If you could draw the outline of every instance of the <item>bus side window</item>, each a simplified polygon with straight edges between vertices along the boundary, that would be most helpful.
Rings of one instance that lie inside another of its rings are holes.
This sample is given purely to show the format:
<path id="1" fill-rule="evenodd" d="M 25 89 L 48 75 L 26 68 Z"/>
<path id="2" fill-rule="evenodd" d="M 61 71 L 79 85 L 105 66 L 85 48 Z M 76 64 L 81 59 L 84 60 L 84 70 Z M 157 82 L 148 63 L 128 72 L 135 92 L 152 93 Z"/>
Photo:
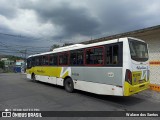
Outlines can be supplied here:
<path id="1" fill-rule="evenodd" d="M 67 52 L 63 52 L 65 53 L 60 53 L 59 56 L 59 65 L 68 65 L 68 56 L 69 56 Z"/>
<path id="2" fill-rule="evenodd" d="M 93 53 L 91 50 L 93 49 L 87 49 L 86 52 L 85 56 L 86 54 L 86 64 L 92 64 L 93 61 L 91 57 Z"/>
<path id="3" fill-rule="evenodd" d="M 53 65 L 58 65 L 58 56 L 56 55 L 54 55 L 53 60 Z"/>
<path id="4" fill-rule="evenodd" d="M 70 54 L 70 65 L 83 65 L 83 50 L 80 49 L 80 50 L 71 51 Z"/>
<path id="5" fill-rule="evenodd" d="M 78 50 L 77 53 L 77 64 L 79 65 L 83 65 L 83 50 Z"/>
<path id="6" fill-rule="evenodd" d="M 42 65 L 45 65 L 45 56 L 42 56 Z"/>
<path id="7" fill-rule="evenodd" d="M 39 66 L 43 65 L 42 64 L 42 56 L 37 57 L 39 58 Z"/>
<path id="8" fill-rule="evenodd" d="M 70 54 L 70 65 L 76 65 L 77 63 L 77 55 L 76 51 L 71 51 Z"/>
<path id="9" fill-rule="evenodd" d="M 95 48 L 94 51 L 95 60 L 94 63 L 97 64 L 103 64 L 103 60 L 104 62 L 103 58 L 104 54 L 103 56 L 104 52 L 102 51 L 105 49 L 102 48 Z"/>
<path id="10" fill-rule="evenodd" d="M 47 54 L 45 57 L 45 65 L 49 65 L 49 56 Z"/>
<path id="11" fill-rule="evenodd" d="M 119 57 L 119 46 L 117 45 L 109 45 L 111 46 L 107 46 L 106 49 L 106 64 L 108 65 L 119 64 L 119 59 L 118 61 Z"/>
<path id="12" fill-rule="evenodd" d="M 111 63 L 116 64 L 118 64 L 118 56 L 119 58 L 118 52 L 119 48 L 118 45 L 114 45 L 113 48 L 113 62 Z"/>
<path id="13" fill-rule="evenodd" d="M 48 55 L 44 55 L 46 56 L 42 56 L 42 65 L 48 65 L 49 61 L 48 60 Z"/>
<path id="14" fill-rule="evenodd" d="M 32 58 L 31 66 L 34 67 L 35 65 L 35 57 Z"/>
<path id="15" fill-rule="evenodd" d="M 35 66 L 39 66 L 39 57 L 36 57 L 35 60 Z"/>
<path id="16" fill-rule="evenodd" d="M 49 56 L 49 65 L 57 65 L 57 55 L 55 54 L 53 54 Z"/>
<path id="17" fill-rule="evenodd" d="M 104 57 L 104 48 L 102 47 L 99 47 L 95 48 L 90 48 L 86 49 L 86 53 L 85 51 L 86 55 L 85 53 L 86 57 L 86 64 L 91 65 L 103 65 L 104 61 L 103 59 Z"/>
<path id="18" fill-rule="evenodd" d="M 106 50 L 107 56 L 106 54 L 107 59 L 106 57 L 106 62 L 107 64 L 111 64 L 112 62 L 112 46 L 107 46 L 107 50 L 106 48 L 107 52 Z"/>
<path id="19" fill-rule="evenodd" d="M 29 58 L 27 60 L 27 67 L 29 70 L 32 66 L 31 62 L 32 60 L 33 59 Z"/>
<path id="20" fill-rule="evenodd" d="M 53 62 L 54 59 L 52 54 L 51 56 L 50 54 L 49 59 L 49 65 L 54 65 Z"/>

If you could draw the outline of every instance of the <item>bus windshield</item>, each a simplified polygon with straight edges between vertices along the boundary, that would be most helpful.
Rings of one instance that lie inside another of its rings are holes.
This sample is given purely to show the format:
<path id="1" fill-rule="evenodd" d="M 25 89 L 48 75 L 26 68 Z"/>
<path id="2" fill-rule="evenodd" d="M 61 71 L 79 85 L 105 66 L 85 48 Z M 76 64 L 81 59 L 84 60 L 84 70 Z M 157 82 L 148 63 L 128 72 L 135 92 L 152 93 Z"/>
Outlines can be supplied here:
<path id="1" fill-rule="evenodd" d="M 147 44 L 143 42 L 139 41 L 137 41 L 129 39 L 129 43 L 130 49 L 131 58 L 136 61 L 143 62 L 148 60 L 148 53 Z"/>

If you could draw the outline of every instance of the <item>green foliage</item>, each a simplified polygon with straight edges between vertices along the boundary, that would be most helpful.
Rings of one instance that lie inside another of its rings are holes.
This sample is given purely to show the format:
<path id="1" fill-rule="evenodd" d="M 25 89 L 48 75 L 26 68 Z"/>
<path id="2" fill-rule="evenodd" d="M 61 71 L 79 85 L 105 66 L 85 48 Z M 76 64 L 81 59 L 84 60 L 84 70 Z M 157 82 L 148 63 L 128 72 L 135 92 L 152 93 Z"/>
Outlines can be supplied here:
<path id="1" fill-rule="evenodd" d="M 65 43 L 61 46 L 57 44 L 53 44 L 50 49 L 50 51 L 53 51 L 53 49 L 66 46 L 73 45 L 73 43 Z"/>
<path id="2" fill-rule="evenodd" d="M 23 58 L 15 56 L 8 56 L 7 58 L 10 60 L 16 61 L 17 60 L 23 59 Z"/>
<path id="3" fill-rule="evenodd" d="M 0 61 L 0 68 L 4 69 L 4 62 L 2 61 Z"/>
<path id="4" fill-rule="evenodd" d="M 59 48 L 60 46 L 61 45 L 53 44 L 50 49 L 50 51 L 51 51 L 56 48 Z"/>
<path id="5" fill-rule="evenodd" d="M 65 43 L 64 42 L 63 47 L 65 46 L 69 46 L 74 44 L 72 43 Z"/>

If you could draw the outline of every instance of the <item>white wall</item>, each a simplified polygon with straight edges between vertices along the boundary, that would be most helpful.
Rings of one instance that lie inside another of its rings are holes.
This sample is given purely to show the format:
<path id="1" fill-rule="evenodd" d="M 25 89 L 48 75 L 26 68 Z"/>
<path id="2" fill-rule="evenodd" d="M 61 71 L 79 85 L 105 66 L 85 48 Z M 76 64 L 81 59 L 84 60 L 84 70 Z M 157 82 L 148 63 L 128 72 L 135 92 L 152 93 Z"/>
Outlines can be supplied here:
<path id="1" fill-rule="evenodd" d="M 160 33 L 158 32 L 159 33 L 149 34 L 145 35 L 147 36 L 143 36 L 140 38 L 144 40 L 148 43 L 149 47 L 149 53 L 150 51 L 149 55 L 151 63 L 153 61 L 160 61 Z M 151 69 L 150 74 L 150 79 L 151 83 L 156 84 L 160 84 L 160 63 L 159 65 L 151 64 L 150 67 L 150 71 Z"/>

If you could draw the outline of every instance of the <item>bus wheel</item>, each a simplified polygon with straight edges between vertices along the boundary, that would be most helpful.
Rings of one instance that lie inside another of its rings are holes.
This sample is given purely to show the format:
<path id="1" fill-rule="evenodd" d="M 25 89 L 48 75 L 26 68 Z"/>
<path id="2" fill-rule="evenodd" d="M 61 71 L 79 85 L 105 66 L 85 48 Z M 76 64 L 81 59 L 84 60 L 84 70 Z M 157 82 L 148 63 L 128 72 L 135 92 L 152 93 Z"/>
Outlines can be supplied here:
<path id="1" fill-rule="evenodd" d="M 36 80 L 34 72 L 32 75 L 32 79 L 35 83 Z"/>
<path id="2" fill-rule="evenodd" d="M 74 91 L 74 86 L 73 82 L 71 78 L 67 78 L 64 82 L 64 86 L 66 91 L 71 93 L 72 92 Z"/>

